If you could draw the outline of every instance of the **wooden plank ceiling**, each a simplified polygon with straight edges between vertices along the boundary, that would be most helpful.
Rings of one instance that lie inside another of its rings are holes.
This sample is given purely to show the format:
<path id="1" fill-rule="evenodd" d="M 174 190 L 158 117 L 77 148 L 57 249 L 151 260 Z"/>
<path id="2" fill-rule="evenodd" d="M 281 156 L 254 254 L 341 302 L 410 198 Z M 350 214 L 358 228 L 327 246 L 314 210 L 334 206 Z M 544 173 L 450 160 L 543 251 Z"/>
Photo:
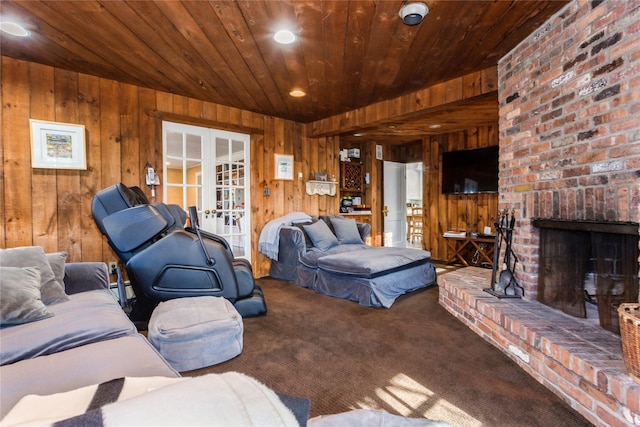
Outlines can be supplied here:
<path id="1" fill-rule="evenodd" d="M 491 66 L 568 2 L 551 0 L 485 1 L 446 1 L 424 0 L 430 11 L 421 24 L 412 27 L 403 24 L 397 13 L 406 0 L 352 0 L 295 1 L 291 0 L 189 1 L 148 0 L 122 1 L 101 0 L 59 1 L 2 0 L 0 4 L 1 20 L 13 19 L 25 25 L 32 35 L 24 39 L 2 34 L 0 47 L 2 55 L 111 79 L 306 123 L 386 100 Z M 443 120 L 470 126 L 497 122 L 497 97 L 477 103 L 472 116 L 465 115 L 463 106 L 443 112 Z M 405 141 L 429 130 L 417 120 L 380 130 L 379 139 L 389 135 L 393 141 Z M 299 37 L 295 43 L 287 46 L 275 44 L 271 36 L 281 27 L 288 27 Z M 308 95 L 300 99 L 289 96 L 291 89 L 303 89 Z"/>

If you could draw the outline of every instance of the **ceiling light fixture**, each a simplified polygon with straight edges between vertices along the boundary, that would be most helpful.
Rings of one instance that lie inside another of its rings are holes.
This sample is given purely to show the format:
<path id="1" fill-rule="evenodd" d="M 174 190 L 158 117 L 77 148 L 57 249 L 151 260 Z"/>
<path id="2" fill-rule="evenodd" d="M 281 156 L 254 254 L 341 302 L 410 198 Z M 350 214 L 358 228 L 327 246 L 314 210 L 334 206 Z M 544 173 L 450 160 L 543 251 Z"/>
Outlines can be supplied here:
<path id="1" fill-rule="evenodd" d="M 399 15 L 405 24 L 411 26 L 419 24 L 429 12 L 427 5 L 421 2 L 416 2 L 414 3 L 408 3 L 401 7 L 399 11 Z"/>
<path id="2" fill-rule="evenodd" d="M 293 43 L 296 39 L 296 37 L 294 33 L 289 30 L 280 30 L 275 33 L 273 37 L 275 41 L 281 44 L 289 44 Z"/>
<path id="3" fill-rule="evenodd" d="M 307 94 L 305 92 L 299 89 L 295 89 L 289 92 L 289 94 L 290 96 L 295 97 L 303 97 Z"/>
<path id="4" fill-rule="evenodd" d="M 438 129 L 442 127 L 440 124 L 432 124 L 434 125 L 430 125 L 429 128 L 432 129 Z"/>
<path id="5" fill-rule="evenodd" d="M 6 21 L 2 21 L 0 24 L 0 31 L 4 32 L 11 35 L 19 37 L 26 37 L 30 35 L 30 33 L 27 29 L 20 25 L 14 22 Z"/>

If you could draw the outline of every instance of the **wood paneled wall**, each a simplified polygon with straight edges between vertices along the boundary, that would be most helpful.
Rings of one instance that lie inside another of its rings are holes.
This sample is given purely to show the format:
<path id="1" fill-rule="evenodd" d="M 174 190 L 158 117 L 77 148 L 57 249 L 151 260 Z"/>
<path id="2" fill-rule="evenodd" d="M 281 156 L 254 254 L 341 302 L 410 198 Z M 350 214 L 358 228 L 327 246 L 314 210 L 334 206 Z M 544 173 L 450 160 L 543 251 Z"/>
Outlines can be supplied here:
<path id="1" fill-rule="evenodd" d="M 338 175 L 338 139 L 333 137 L 309 139 L 305 135 L 303 124 L 90 76 L 23 61 L 2 57 L 1 71 L 2 91 L 2 110 L 0 155 L 2 162 L 0 173 L 0 246 L 5 247 L 40 245 L 48 252 L 65 251 L 69 253 L 69 261 L 111 261 L 116 259 L 95 225 L 91 213 L 91 202 L 97 191 L 119 182 L 140 186 L 150 198 L 149 188 L 144 183 L 144 165 L 149 162 L 161 171 L 162 153 L 161 118 L 165 118 L 251 134 L 252 212 L 252 256 L 255 274 L 259 277 L 268 274 L 270 261 L 256 250 L 259 234 L 265 222 L 295 210 L 317 214 L 336 213 L 338 208 L 338 198 L 305 194 L 304 180 L 310 179 L 314 171 L 325 170 L 330 174 Z M 68 170 L 32 169 L 31 164 L 29 118 L 86 125 L 88 169 L 84 171 Z M 295 181 L 274 181 L 274 153 L 294 155 Z M 262 188 L 270 188 L 270 197 L 263 197 Z M 297 180 L 298 172 L 303 172 L 304 181 Z M 157 193 L 156 201 L 161 201 L 161 192 Z"/>
<path id="2" fill-rule="evenodd" d="M 302 211 L 314 214 L 332 214 L 338 211 L 337 197 L 305 195 L 304 181 L 312 178 L 316 170 L 339 176 L 339 137 L 306 138 L 306 125 L 268 116 L 28 62 L 1 57 L 2 104 L 0 157 L 3 163 L 0 172 L 0 246 L 5 247 L 40 245 L 47 251 L 68 251 L 70 261 L 111 261 L 116 259 L 95 225 L 91 213 L 91 202 L 96 192 L 117 182 L 140 186 L 150 198 L 150 191 L 144 183 L 144 165 L 149 162 L 161 171 L 162 151 L 161 119 L 165 119 L 247 133 L 251 134 L 252 213 L 252 257 L 255 275 L 260 277 L 268 274 L 270 261 L 256 250 L 261 228 L 269 221 L 292 211 Z M 434 259 L 446 259 L 446 246 L 440 231 L 451 229 L 482 230 L 482 226 L 494 224 L 498 195 L 448 196 L 440 194 L 441 152 L 498 144 L 497 128 L 492 126 L 426 138 L 420 144 L 404 147 L 385 146 L 384 158 L 408 162 L 421 157 L 424 163 L 424 200 L 427 214 L 424 247 L 431 251 Z M 29 118 L 86 125 L 88 167 L 86 171 L 31 169 Z M 381 216 L 382 161 L 370 160 L 366 170 L 371 173 L 371 196 L 374 244 L 381 244 L 382 227 Z M 291 181 L 273 180 L 275 153 L 294 155 L 295 180 Z M 367 158 L 374 159 L 375 143 L 367 148 Z M 270 197 L 262 196 L 264 187 L 270 189 Z M 297 180 L 298 172 L 302 172 L 304 180 Z M 160 191 L 155 201 L 162 201 Z"/>
<path id="3" fill-rule="evenodd" d="M 440 135 L 433 137 L 425 138 L 422 143 L 423 179 L 423 204 L 425 208 L 425 222 L 426 228 L 423 235 L 423 247 L 432 252 L 432 258 L 438 260 L 447 260 L 447 245 L 442 235 L 445 230 L 461 230 L 469 232 L 483 231 L 484 226 L 493 226 L 496 220 L 498 205 L 498 193 L 487 193 L 471 195 L 445 195 L 441 193 L 441 179 L 442 153 L 450 151 L 498 145 L 498 130 L 497 125 L 470 129 L 465 131 Z"/>

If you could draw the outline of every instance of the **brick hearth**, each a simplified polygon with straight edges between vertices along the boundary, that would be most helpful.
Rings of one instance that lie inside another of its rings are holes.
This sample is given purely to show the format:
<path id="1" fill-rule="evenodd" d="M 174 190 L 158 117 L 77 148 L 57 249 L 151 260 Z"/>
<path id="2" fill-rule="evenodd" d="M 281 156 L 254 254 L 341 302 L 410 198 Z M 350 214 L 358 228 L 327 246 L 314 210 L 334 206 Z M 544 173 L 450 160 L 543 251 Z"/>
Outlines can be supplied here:
<path id="1" fill-rule="evenodd" d="M 598 426 L 617 426 L 640 425 L 640 385 L 627 374 L 622 356 L 620 337 L 589 320 L 572 317 L 535 301 L 523 299 L 499 299 L 483 291 L 491 282 L 491 270 L 470 267 L 444 274 L 438 278 L 440 304 L 475 332 L 503 352 L 538 381 L 560 397 L 592 423 Z"/>

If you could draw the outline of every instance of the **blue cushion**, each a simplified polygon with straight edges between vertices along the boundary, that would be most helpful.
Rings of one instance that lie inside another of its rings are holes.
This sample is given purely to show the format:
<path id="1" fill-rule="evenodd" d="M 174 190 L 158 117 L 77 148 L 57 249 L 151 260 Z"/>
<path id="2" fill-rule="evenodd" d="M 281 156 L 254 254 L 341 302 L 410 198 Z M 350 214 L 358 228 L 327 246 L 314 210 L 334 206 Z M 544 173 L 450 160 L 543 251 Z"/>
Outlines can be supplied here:
<path id="1" fill-rule="evenodd" d="M 362 239 L 359 232 L 356 221 L 350 218 L 332 217 L 330 220 L 334 231 L 339 243 L 342 244 L 359 244 L 363 243 Z"/>
<path id="2" fill-rule="evenodd" d="M 326 271 L 339 274 L 362 277 L 370 279 L 430 262 L 431 256 L 430 252 L 411 248 L 383 247 L 369 247 L 371 248 L 349 252 L 347 257 L 341 254 L 332 254 L 321 257 L 317 260 L 318 267 Z"/>
<path id="3" fill-rule="evenodd" d="M 45 305 L 41 300 L 41 280 L 39 270 L 35 267 L 20 268 L 18 267 L 0 267 L 0 327 L 17 325 L 44 319 L 52 316 Z"/>
<path id="4" fill-rule="evenodd" d="M 327 224 L 323 221 L 318 221 L 310 225 L 302 225 L 305 231 L 316 248 L 325 251 L 339 244 L 336 236 L 332 233 Z"/>
<path id="5" fill-rule="evenodd" d="M 300 223 L 292 224 L 292 226 L 300 229 L 301 230 L 304 237 L 305 243 L 306 248 L 309 249 L 313 247 L 313 243 L 304 229 L 304 225 L 310 225 L 316 221 L 318 220 L 316 219 L 317 220 L 305 223 Z"/>

